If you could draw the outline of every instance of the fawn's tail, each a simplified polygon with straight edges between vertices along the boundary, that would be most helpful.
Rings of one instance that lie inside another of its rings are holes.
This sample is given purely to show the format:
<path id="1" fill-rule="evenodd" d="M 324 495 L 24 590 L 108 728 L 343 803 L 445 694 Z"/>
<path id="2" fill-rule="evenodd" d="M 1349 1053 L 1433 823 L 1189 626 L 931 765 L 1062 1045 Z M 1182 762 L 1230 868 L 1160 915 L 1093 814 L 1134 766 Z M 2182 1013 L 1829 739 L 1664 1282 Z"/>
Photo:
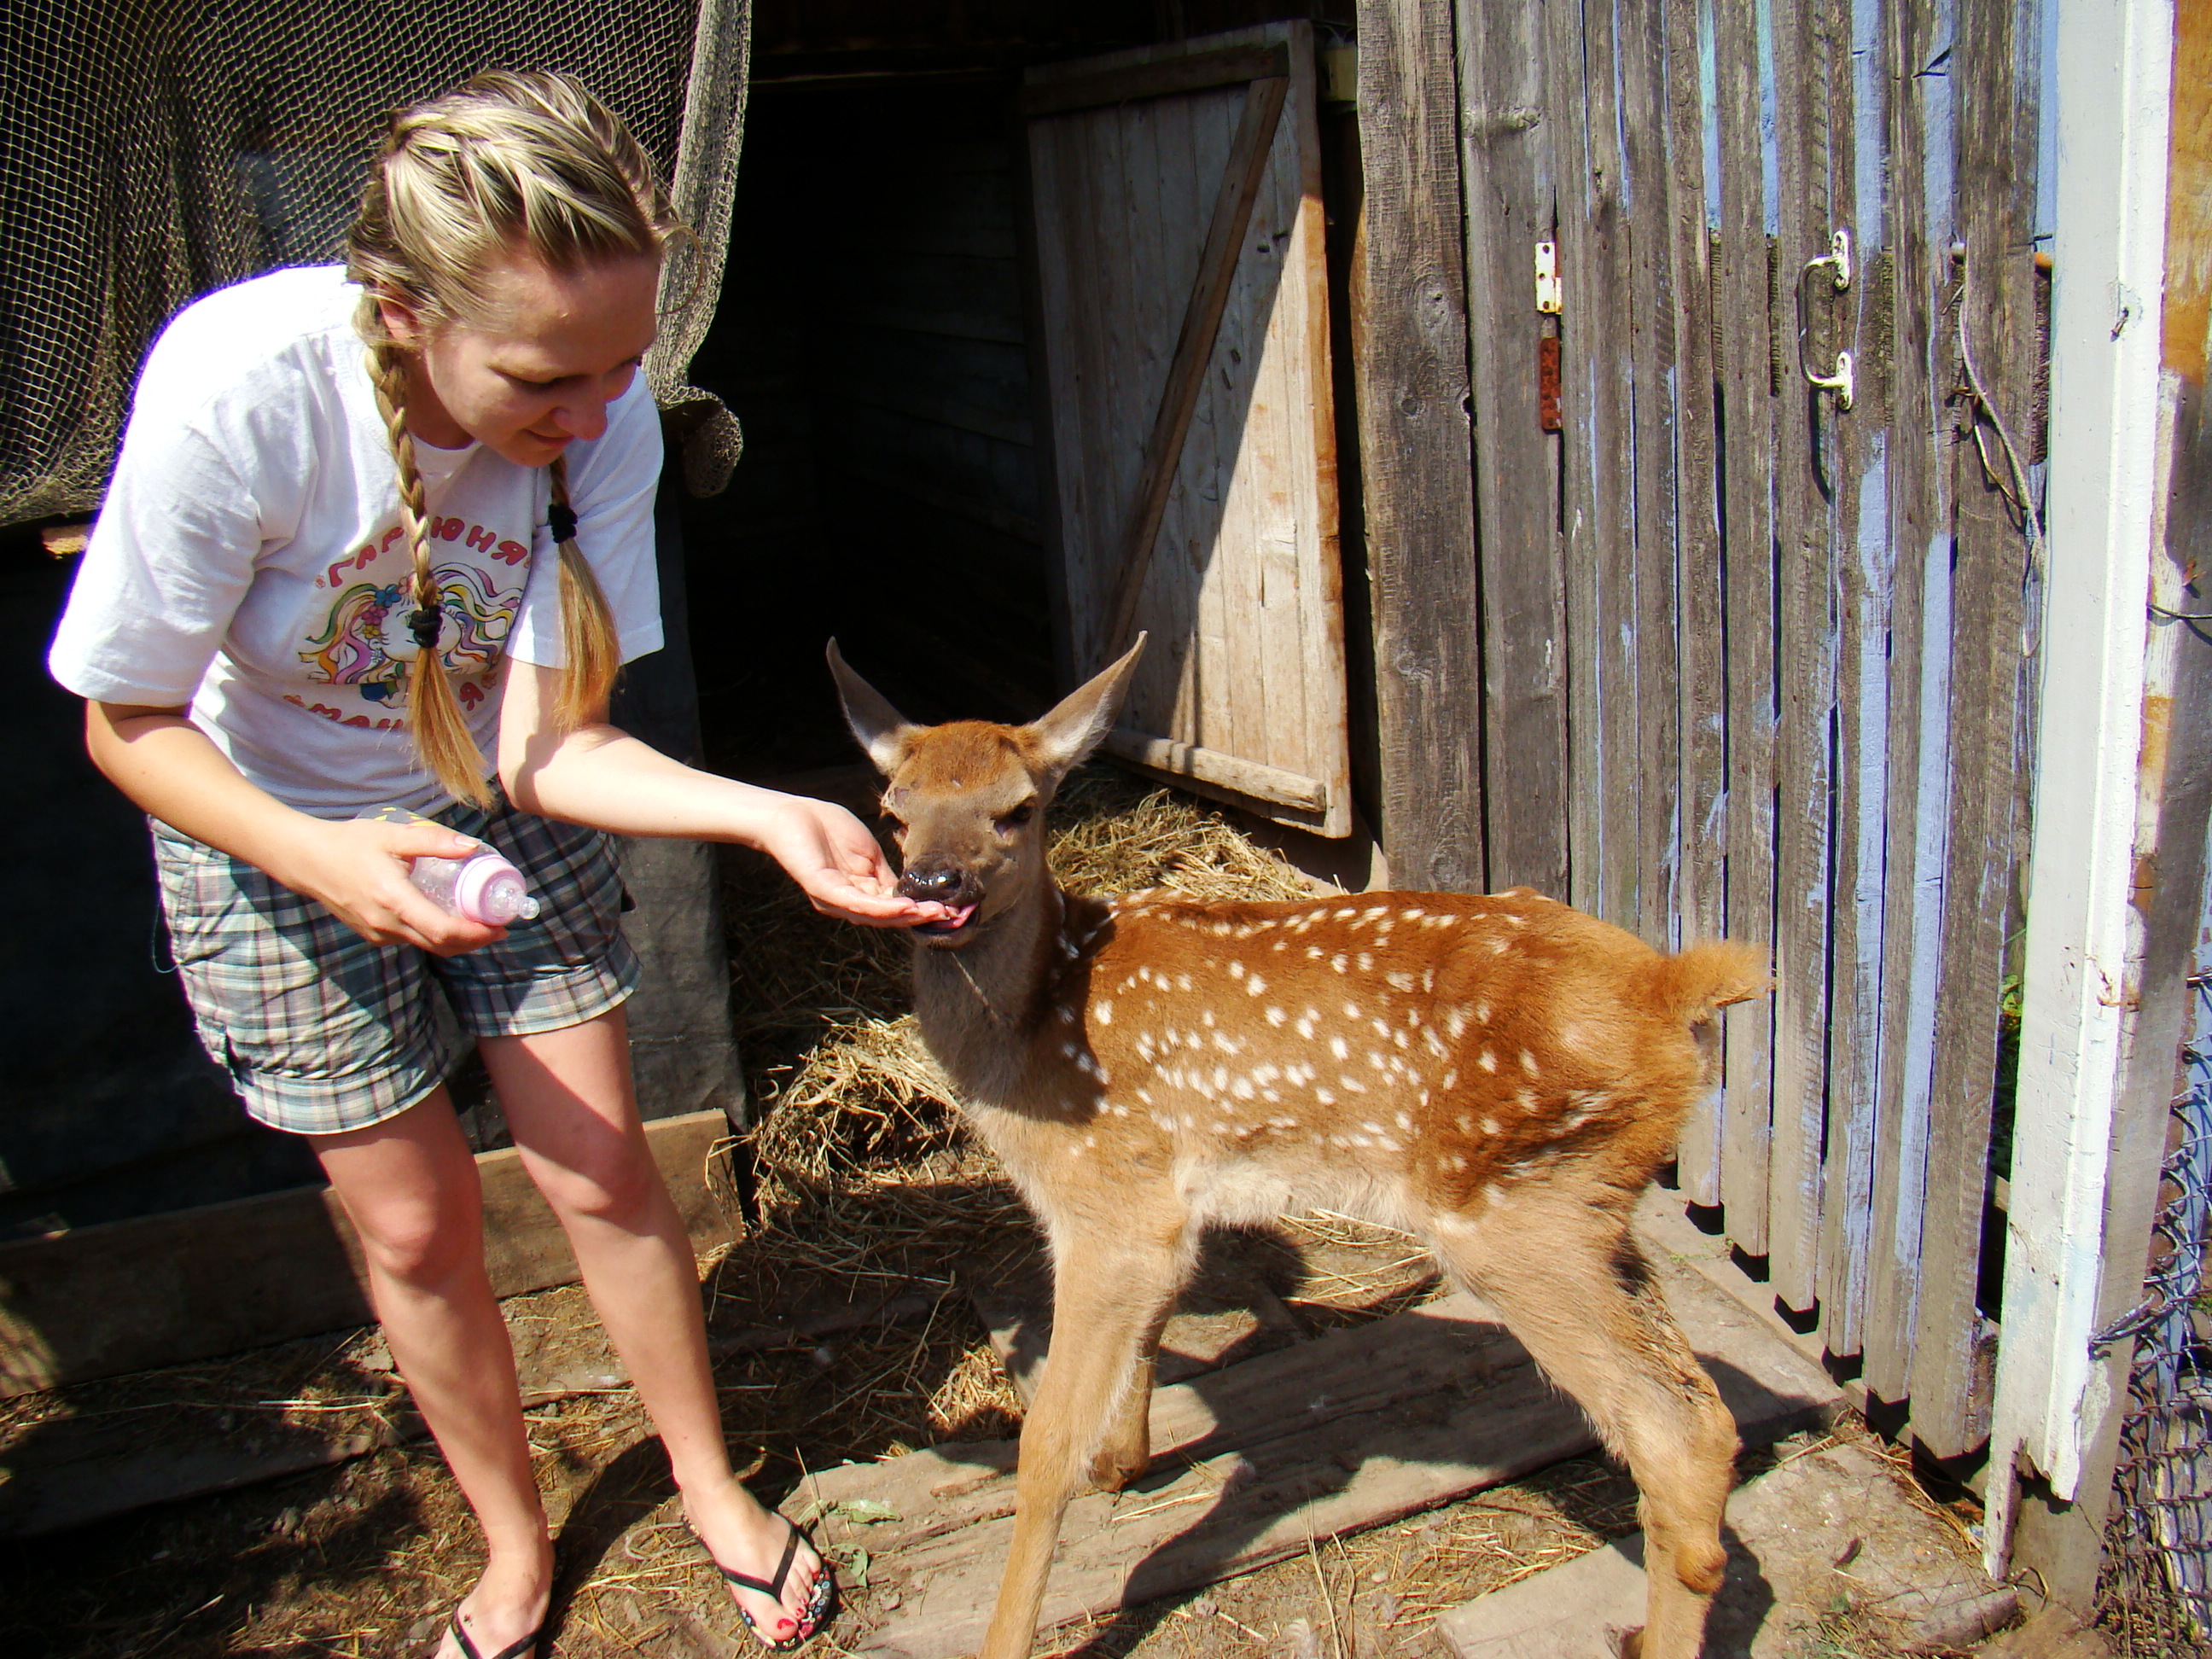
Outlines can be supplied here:
<path id="1" fill-rule="evenodd" d="M 1771 988 L 1771 964 L 1765 953 L 1756 946 L 1724 939 L 1693 944 L 1675 956 L 1658 957 L 1651 968 L 1650 987 L 1655 1001 L 1670 1017 L 1689 1025 L 1710 1018 L 1717 1008 L 1765 995 Z"/>

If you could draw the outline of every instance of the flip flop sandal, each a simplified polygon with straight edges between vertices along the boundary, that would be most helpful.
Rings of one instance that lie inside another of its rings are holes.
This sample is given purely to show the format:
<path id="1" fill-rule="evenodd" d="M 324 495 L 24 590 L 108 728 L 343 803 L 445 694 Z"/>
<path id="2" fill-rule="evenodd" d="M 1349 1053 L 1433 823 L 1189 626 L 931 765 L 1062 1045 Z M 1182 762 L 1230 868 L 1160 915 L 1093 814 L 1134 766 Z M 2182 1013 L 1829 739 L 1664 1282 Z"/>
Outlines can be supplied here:
<path id="1" fill-rule="evenodd" d="M 826 1556 L 822 1558 L 809 1603 L 799 1618 L 797 1632 L 782 1641 L 773 1641 L 763 1636 L 750 1613 L 740 1605 L 736 1609 L 757 1642 L 771 1653 L 795 1650 L 818 1632 L 835 1615 L 837 1593 L 834 1571 Z M 708 1558 L 724 1579 L 737 1588 L 757 1593 L 780 1603 L 802 1535 L 799 1528 L 787 1521 L 787 1542 L 773 1577 L 766 1582 L 724 1566 L 708 1550 Z"/>
<path id="2" fill-rule="evenodd" d="M 544 1630 L 542 1626 L 495 1655 L 490 1659 L 520 1659 L 522 1655 L 533 1652 L 541 1641 Z M 452 1620 L 451 1630 L 465 1659 L 485 1659 L 463 1628 L 458 1611 Z"/>

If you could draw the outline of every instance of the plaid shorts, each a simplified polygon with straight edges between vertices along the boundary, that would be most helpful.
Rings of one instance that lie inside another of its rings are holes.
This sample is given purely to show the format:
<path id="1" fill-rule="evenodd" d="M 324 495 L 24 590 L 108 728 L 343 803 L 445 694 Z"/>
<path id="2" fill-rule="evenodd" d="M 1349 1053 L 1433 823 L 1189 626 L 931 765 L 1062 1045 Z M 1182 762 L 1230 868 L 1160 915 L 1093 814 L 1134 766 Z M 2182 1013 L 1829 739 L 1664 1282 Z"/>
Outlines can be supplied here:
<path id="1" fill-rule="evenodd" d="M 521 871 L 542 907 L 538 919 L 510 926 L 504 939 L 455 958 L 440 958 L 409 945 L 371 945 L 319 903 L 296 894 L 255 867 L 150 819 L 169 948 L 206 1051 L 229 1072 L 251 1116 L 287 1132 L 326 1135 L 368 1127 L 419 1103 L 445 1081 L 475 1036 L 526 1035 L 575 1026 L 620 1006 L 635 988 L 639 966 L 619 922 L 627 903 L 610 840 L 599 832 L 526 815 L 497 797 L 489 812 L 460 804 L 434 815 L 438 821 L 494 846 Z"/>

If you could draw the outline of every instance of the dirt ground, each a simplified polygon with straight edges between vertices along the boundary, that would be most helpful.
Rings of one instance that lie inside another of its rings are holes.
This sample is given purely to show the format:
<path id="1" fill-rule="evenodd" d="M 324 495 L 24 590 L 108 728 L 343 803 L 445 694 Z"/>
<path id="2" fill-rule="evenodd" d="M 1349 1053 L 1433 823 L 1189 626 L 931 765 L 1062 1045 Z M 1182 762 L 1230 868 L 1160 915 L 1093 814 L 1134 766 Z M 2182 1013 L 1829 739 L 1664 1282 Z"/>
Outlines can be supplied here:
<path id="1" fill-rule="evenodd" d="M 1020 1412 L 966 1292 L 1012 1272 L 1037 1249 L 1034 1228 L 987 1153 L 965 1139 L 904 1024 L 903 945 L 823 921 L 749 855 L 732 854 L 726 890 L 740 1041 L 763 1127 L 754 1138 L 756 1220 L 746 1239 L 700 1261 L 702 1291 L 732 1455 L 765 1501 L 780 1502 L 815 1470 L 954 1440 L 1005 1439 L 1018 1432 Z M 336 1439 L 374 1430 L 401 1443 L 288 1480 L 167 1504 L 0 1549 L 0 1653 L 10 1659 L 216 1659 L 217 1656 L 422 1656 L 482 1563 L 477 1533 L 433 1445 L 421 1437 L 379 1336 L 370 1328 L 0 1403 L 0 1461 L 64 1418 L 106 1423 L 126 1444 L 252 1439 L 257 1425 L 314 1423 Z M 1048 1637 L 1039 1652 L 1106 1659 L 1253 1654 L 1279 1659 L 1443 1659 L 1434 1613 L 1634 1529 L 1634 1488 L 1607 1462 L 1581 1458 L 1426 1514 L 1311 1547 L 1305 1557 Z M 666 1464 L 582 1290 L 568 1286 L 506 1304 L 560 1566 L 551 1651 L 570 1659 L 720 1659 L 753 1650 L 711 1570 L 682 1528 Z M 1301 892 L 1300 881 L 1199 810 L 1105 777 L 1078 781 L 1056 860 L 1088 891 L 1166 884 L 1191 891 Z M 1271 1286 L 1309 1334 L 1384 1315 L 1430 1293 L 1429 1265 L 1405 1237 L 1317 1217 L 1245 1246 L 1268 1258 Z M 871 1607 L 865 1540 L 831 1516 L 821 1533 L 860 1613 Z M 1883 1652 L 1878 1634 L 1838 1628 L 1826 1659 Z M 1812 1443 L 1801 1439 L 1746 1462 L 1745 1474 Z M 842 1653 L 835 1626 L 809 1652 Z M 853 1322 L 889 1303 L 900 1322 Z"/>
<path id="2" fill-rule="evenodd" d="M 477 1534 L 433 1446 L 419 1440 L 307 1475 L 141 1512 L 0 1552 L 0 1651 L 27 1659 L 424 1655 L 481 1564 Z M 1019 1409 L 960 1286 L 1035 1246 L 1026 1219 L 982 1154 L 956 1147 L 934 1152 L 896 1192 L 896 1225 L 874 1224 L 849 1193 L 774 1243 L 742 1243 L 701 1261 L 711 1335 L 728 1347 L 884 1296 L 929 1305 L 918 1320 L 738 1349 L 717 1368 L 732 1447 L 764 1498 L 782 1498 L 812 1470 L 848 1459 L 890 1456 L 942 1439 L 1003 1438 L 1018 1431 Z M 1099 1659 L 1169 1659 L 1245 1653 L 1293 1659 L 1444 1659 L 1434 1613 L 1635 1529 L 1633 1486 L 1607 1462 L 1589 1457 L 1359 1535 L 1317 1540 L 1306 1557 L 1051 1636 L 1039 1651 Z M 749 1647 L 709 1570 L 681 1528 L 665 1464 L 581 1290 L 568 1286 L 506 1304 L 526 1384 L 563 1394 L 529 1411 L 542 1490 L 558 1534 L 562 1576 L 554 1651 L 570 1659 L 724 1659 Z M 404 1395 L 372 1328 L 16 1402 L 0 1434 L 20 1434 L 43 1413 L 132 1414 L 154 1435 L 187 1435 L 264 1412 L 356 1427 L 400 1418 Z M 1426 1295 L 1425 1270 L 1395 1237 L 1332 1224 L 1285 1232 L 1271 1247 L 1290 1268 L 1284 1298 L 1310 1330 L 1380 1316 Z M 869 1608 L 863 1545 L 831 1526 L 824 1535 L 859 1611 Z M 1819 1442 L 1802 1437 L 1745 1463 L 1744 1474 Z M 941 1210 L 932 1226 L 916 1227 L 917 1189 Z M 1838 1636 L 1828 1659 L 1881 1651 Z M 814 1651 L 841 1652 L 834 1629 Z"/>

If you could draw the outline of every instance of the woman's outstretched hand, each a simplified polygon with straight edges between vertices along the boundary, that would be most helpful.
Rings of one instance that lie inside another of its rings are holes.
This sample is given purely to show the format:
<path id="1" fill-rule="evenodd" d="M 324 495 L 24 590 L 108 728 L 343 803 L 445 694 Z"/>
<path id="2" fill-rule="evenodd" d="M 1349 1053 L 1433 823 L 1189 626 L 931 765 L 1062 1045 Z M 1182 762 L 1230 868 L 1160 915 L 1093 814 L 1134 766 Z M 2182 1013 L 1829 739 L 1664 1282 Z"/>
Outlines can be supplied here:
<path id="1" fill-rule="evenodd" d="M 896 878 L 873 836 L 852 812 L 831 803 L 806 797 L 787 796 L 757 836 L 756 844 L 775 859 L 820 913 L 865 926 L 900 928 L 945 919 L 952 913 L 934 902 L 917 902 L 897 895 Z"/>

